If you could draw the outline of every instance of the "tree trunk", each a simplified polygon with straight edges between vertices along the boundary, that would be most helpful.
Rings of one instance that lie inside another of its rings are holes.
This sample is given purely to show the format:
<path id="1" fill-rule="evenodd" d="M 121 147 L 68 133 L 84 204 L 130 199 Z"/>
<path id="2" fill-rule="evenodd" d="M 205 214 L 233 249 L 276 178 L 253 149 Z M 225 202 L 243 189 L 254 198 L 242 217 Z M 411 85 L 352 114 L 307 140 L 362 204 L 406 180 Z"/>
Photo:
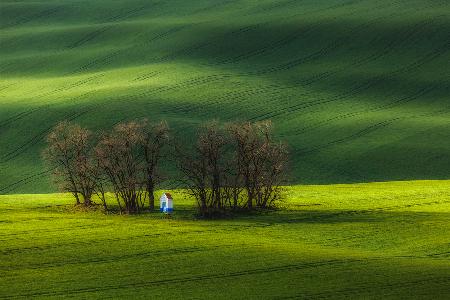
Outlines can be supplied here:
<path id="1" fill-rule="evenodd" d="M 214 195 L 215 199 L 214 200 L 216 203 L 216 207 L 220 209 L 222 208 L 220 189 L 220 178 L 218 174 L 217 175 L 218 171 L 216 169 L 215 174 L 213 180 L 213 187 Z"/>
<path id="2" fill-rule="evenodd" d="M 207 208 L 206 197 L 205 193 L 202 193 L 202 195 L 200 195 L 201 207 L 202 215 L 205 216 L 206 216 Z"/>
<path id="3" fill-rule="evenodd" d="M 92 204 L 91 197 L 91 195 L 85 192 L 83 192 L 82 195 L 84 201 L 83 202 L 84 206 L 88 207 L 89 206 Z"/>
<path id="4" fill-rule="evenodd" d="M 108 210 L 106 201 L 105 194 L 103 191 L 101 194 L 102 200 L 101 198 L 103 205 L 105 211 L 106 211 Z"/>
<path id="5" fill-rule="evenodd" d="M 122 213 L 122 206 L 120 200 L 120 199 L 117 193 L 115 193 L 115 197 L 118 204 L 119 209 L 120 213 L 121 215 Z"/>
<path id="6" fill-rule="evenodd" d="M 76 204 L 79 205 L 80 205 L 80 201 L 78 193 L 74 192 L 73 194 L 76 199 Z"/>
<path id="7" fill-rule="evenodd" d="M 248 191 L 247 196 L 248 194 L 247 205 L 248 209 L 251 210 L 253 209 L 253 194 L 249 188 Z"/>
<path id="8" fill-rule="evenodd" d="M 130 212 L 133 213 L 138 213 L 139 211 L 139 207 L 138 209 L 136 195 L 137 194 L 133 193 L 130 201 L 130 208 L 131 206 Z"/>
<path id="9" fill-rule="evenodd" d="M 153 211 L 155 206 L 154 188 L 154 185 L 153 180 L 149 180 L 147 186 L 147 190 L 149 198 L 149 207 L 150 211 Z"/>
<path id="10" fill-rule="evenodd" d="M 234 190 L 233 193 L 233 209 L 236 210 L 238 206 L 238 195 L 236 191 L 237 190 Z M 232 188 L 234 189 L 236 188 Z"/>

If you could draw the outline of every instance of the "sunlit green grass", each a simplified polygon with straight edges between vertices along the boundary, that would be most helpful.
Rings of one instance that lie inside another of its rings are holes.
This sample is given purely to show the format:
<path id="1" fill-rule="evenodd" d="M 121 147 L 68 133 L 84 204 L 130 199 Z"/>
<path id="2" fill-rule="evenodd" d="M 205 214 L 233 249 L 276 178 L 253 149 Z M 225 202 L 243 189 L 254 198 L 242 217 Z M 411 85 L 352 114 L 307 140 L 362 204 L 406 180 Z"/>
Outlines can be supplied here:
<path id="1" fill-rule="evenodd" d="M 121 120 L 145 117 L 170 122 L 175 134 L 192 135 L 193 126 L 204 120 L 218 118 L 223 121 L 272 119 L 276 126 L 276 134 L 291 144 L 293 183 L 334 183 L 426 179 L 448 179 L 450 175 L 449 98 L 450 58 L 448 1 L 394 0 L 371 1 L 319 0 L 294 1 L 280 0 L 240 0 L 236 1 L 206 0 L 187 1 L 183 0 L 71 1 L 1 1 L 0 6 L 0 194 L 54 192 L 39 156 L 47 131 L 60 120 L 71 119 L 93 129 L 104 129 Z"/>
<path id="2" fill-rule="evenodd" d="M 0 298 L 19 297 L 59 298 L 63 296 L 88 299 L 118 297 L 147 299 L 151 298 L 216 299 L 341 298 L 384 299 L 388 298 L 417 299 L 447 299 L 450 291 L 450 181 L 412 181 L 345 185 L 297 186 L 288 188 L 289 199 L 276 211 L 251 215 L 240 215 L 224 220 L 195 220 L 193 202 L 178 192 L 174 192 L 175 212 L 172 219 L 165 219 L 158 213 L 135 216 L 104 214 L 100 211 L 85 212 L 74 208 L 70 196 L 60 194 L 0 196 Z"/>

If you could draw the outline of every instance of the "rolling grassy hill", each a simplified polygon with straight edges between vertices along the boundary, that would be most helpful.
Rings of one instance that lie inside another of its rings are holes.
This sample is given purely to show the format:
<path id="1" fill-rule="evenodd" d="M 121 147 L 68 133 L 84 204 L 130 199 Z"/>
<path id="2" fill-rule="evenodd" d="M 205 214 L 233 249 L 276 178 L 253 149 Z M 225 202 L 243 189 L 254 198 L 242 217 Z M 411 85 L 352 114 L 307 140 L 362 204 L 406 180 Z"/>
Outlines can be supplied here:
<path id="1" fill-rule="evenodd" d="M 93 129 L 107 128 L 118 121 L 143 117 L 166 119 L 178 134 L 190 134 L 194 125 L 203 120 L 218 118 L 223 121 L 273 119 L 277 135 L 290 143 L 293 160 L 294 182 L 327 183 L 450 178 L 450 5 L 448 1 L 386 0 L 376 1 L 338 0 L 232 0 L 158 1 L 154 0 L 92 1 L 51 0 L 47 1 L 0 1 L 0 193 L 31 193 L 52 191 L 47 172 L 40 159 L 44 136 L 55 123 L 64 119 L 74 120 Z"/>
<path id="2" fill-rule="evenodd" d="M 175 193 L 175 211 L 173 219 L 162 219 L 159 213 L 136 216 L 105 215 L 99 212 L 82 212 L 73 209 L 73 200 L 64 195 L 0 195 L 0 299 L 28 299 L 32 297 L 47 299 L 75 298 L 88 299 L 124 298 L 129 299 L 407 299 L 447 299 L 450 294 L 450 246 L 449 242 L 450 220 L 450 181 L 418 181 L 345 185 L 301 186 L 288 188 L 291 200 L 284 209 L 260 215 L 237 217 L 231 220 L 193 220 L 193 202 Z"/>

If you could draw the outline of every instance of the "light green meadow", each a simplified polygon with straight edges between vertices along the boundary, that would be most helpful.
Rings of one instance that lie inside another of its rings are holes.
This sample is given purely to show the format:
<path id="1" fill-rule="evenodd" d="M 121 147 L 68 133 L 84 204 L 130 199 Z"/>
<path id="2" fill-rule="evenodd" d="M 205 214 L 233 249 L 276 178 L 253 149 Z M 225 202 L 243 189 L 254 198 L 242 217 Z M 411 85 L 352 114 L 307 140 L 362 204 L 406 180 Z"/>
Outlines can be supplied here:
<path id="1" fill-rule="evenodd" d="M 133 216 L 85 212 L 74 209 L 72 198 L 62 194 L 0 196 L 0 298 L 35 298 L 49 299 L 62 297 L 88 299 L 126 298 L 131 299 L 288 299 L 292 298 L 311 299 L 448 299 L 450 292 L 450 181 L 412 181 L 400 182 L 315 186 L 297 186 L 288 188 L 289 200 L 276 211 L 224 220 L 195 220 L 192 201 L 174 191 L 175 211 L 172 219 L 165 219 L 158 213 Z"/>

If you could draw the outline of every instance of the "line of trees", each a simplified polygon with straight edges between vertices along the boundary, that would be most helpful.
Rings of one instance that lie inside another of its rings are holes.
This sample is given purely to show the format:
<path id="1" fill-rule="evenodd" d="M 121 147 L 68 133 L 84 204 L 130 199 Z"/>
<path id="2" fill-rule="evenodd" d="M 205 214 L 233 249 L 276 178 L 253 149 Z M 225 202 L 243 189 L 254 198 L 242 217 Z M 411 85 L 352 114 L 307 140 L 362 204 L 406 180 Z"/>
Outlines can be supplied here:
<path id="1" fill-rule="evenodd" d="M 143 120 L 119 123 L 107 133 L 95 134 L 79 125 L 64 121 L 56 125 L 47 137 L 47 146 L 43 152 L 43 158 L 52 167 L 54 180 L 62 191 L 72 193 L 78 205 L 92 206 L 92 197 L 96 194 L 101 201 L 105 210 L 108 210 L 106 193 L 111 192 L 115 198 L 120 211 L 131 214 L 155 209 L 155 189 L 163 180 L 161 165 L 174 165 L 179 172 L 175 179 L 196 199 L 199 213 L 203 216 L 210 216 L 232 210 L 244 209 L 248 210 L 270 208 L 283 197 L 282 185 L 285 181 L 288 163 L 288 153 L 286 145 L 273 139 L 271 122 L 241 123 L 236 122 L 222 125 L 215 121 L 205 123 L 198 127 L 195 139 L 191 138 L 184 142 L 182 137 L 173 138 L 166 122 L 152 123 Z"/>

